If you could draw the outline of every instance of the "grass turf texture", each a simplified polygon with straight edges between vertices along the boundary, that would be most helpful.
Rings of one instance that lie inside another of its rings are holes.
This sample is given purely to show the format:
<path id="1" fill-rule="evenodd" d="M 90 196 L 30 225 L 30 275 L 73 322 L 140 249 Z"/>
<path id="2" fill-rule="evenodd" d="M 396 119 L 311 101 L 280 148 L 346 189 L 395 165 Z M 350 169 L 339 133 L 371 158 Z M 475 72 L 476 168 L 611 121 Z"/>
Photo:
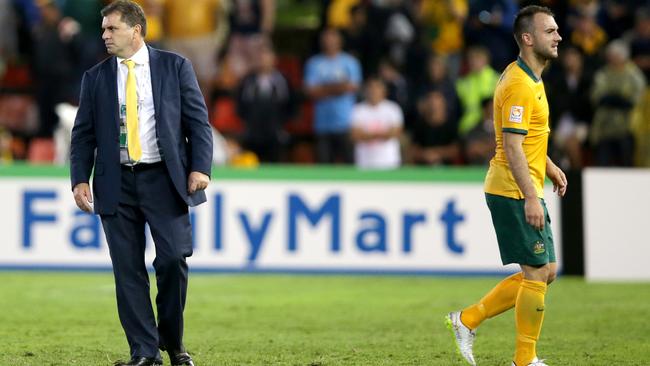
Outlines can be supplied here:
<path id="1" fill-rule="evenodd" d="M 463 365 L 444 322 L 444 314 L 476 300 L 500 278 L 382 277 L 247 275 L 213 275 L 191 274 L 186 317 L 185 343 L 199 366 L 242 365 Z M 112 277 L 109 273 L 48 273 L 0 272 L 0 365 L 111 365 L 114 360 L 128 358 L 128 348 L 117 318 Z M 650 317 L 650 286 L 646 284 L 586 284 L 582 279 L 562 277 L 551 286 L 547 298 L 547 312 L 538 352 L 552 365 L 648 365 L 650 358 L 650 338 L 647 321 Z M 511 311 L 483 324 L 478 332 L 475 354 L 479 365 L 510 365 L 514 341 L 514 315 Z"/>

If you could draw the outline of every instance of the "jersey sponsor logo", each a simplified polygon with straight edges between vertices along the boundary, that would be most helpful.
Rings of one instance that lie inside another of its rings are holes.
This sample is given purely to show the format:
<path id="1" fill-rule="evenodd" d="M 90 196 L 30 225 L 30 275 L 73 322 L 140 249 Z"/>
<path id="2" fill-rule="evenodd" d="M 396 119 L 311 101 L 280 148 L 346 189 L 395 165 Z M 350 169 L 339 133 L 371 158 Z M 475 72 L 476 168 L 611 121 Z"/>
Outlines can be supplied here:
<path id="1" fill-rule="evenodd" d="M 533 250 L 534 254 L 543 254 L 545 251 L 545 245 L 543 242 L 539 241 L 538 241 L 533 244 Z"/>
<path id="2" fill-rule="evenodd" d="M 511 122 L 518 123 L 522 123 L 524 108 L 523 106 L 512 106 L 510 112 L 509 121 Z"/>

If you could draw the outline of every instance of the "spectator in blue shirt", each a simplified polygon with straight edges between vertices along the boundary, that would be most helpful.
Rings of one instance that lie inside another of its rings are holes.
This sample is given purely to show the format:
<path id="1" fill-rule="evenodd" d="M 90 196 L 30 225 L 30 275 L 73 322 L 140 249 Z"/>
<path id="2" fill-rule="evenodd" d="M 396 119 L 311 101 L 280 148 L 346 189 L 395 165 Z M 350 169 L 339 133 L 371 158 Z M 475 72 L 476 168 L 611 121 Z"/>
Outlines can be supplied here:
<path id="1" fill-rule="evenodd" d="M 325 29 L 321 35 L 321 43 L 322 53 L 313 56 L 307 61 L 304 80 L 307 95 L 315 101 L 314 110 L 314 129 L 316 137 L 316 156 L 319 163 L 352 162 L 352 146 L 349 134 L 350 128 L 351 113 L 355 102 L 355 95 L 361 82 L 362 77 L 360 64 L 354 57 L 342 51 L 342 41 L 340 33 L 334 29 Z"/>

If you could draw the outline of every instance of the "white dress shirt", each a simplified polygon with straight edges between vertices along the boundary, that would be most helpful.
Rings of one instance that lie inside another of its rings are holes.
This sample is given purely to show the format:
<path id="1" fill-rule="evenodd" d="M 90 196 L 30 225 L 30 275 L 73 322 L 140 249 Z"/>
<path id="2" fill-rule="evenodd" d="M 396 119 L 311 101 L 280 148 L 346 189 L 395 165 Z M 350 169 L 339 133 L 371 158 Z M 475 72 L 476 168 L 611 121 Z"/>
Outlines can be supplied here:
<path id="1" fill-rule="evenodd" d="M 139 50 L 129 59 L 135 62 L 134 70 L 136 79 L 138 104 L 139 134 L 142 151 L 142 156 L 139 163 L 153 163 L 161 161 L 161 157 L 157 143 L 155 113 L 151 79 L 148 49 L 144 43 Z M 125 60 L 124 58 L 116 57 L 117 67 L 117 76 L 118 98 L 120 109 L 126 102 L 126 83 L 128 72 L 128 67 L 121 62 Z M 120 156 L 120 160 L 122 164 L 134 163 L 129 157 L 126 149 L 121 149 Z"/>

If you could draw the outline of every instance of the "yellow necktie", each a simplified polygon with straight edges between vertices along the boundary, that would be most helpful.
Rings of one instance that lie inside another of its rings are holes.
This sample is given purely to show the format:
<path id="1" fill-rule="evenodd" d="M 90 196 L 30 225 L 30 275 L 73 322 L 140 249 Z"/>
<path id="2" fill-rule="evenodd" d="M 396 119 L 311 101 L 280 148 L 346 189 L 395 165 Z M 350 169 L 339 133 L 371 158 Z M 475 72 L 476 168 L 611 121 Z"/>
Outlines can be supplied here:
<path id="1" fill-rule="evenodd" d="M 138 118 L 137 103 L 138 105 L 136 80 L 134 71 L 135 63 L 133 60 L 124 60 L 123 63 L 128 67 L 128 71 L 126 85 L 126 114 L 127 136 L 127 147 L 130 158 L 135 161 L 139 161 L 142 156 L 142 151 L 139 136 Z"/>

